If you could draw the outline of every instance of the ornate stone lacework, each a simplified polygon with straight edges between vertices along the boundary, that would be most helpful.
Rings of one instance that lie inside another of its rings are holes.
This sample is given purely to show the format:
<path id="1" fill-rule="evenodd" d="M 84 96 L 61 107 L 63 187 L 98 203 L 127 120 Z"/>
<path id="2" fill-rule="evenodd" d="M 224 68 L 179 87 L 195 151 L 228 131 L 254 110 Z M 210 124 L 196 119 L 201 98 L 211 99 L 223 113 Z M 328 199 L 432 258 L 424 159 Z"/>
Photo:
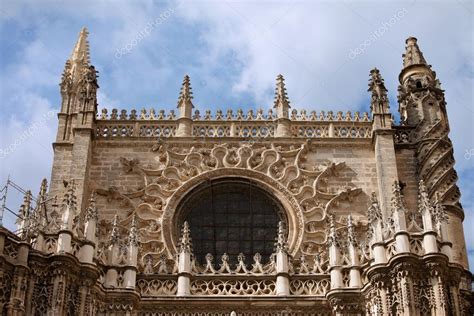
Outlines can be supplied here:
<path id="1" fill-rule="evenodd" d="M 251 295 L 255 296 L 266 295 L 275 295 L 275 280 L 263 279 L 260 280 L 255 278 L 251 279 L 221 279 L 204 280 L 202 279 L 196 279 L 191 282 L 191 295 L 234 295 L 238 296 L 245 295 Z"/>
<path id="2" fill-rule="evenodd" d="M 177 281 L 173 279 L 138 279 L 137 282 L 137 288 L 139 292 L 142 296 L 169 296 L 176 295 L 177 289 Z"/>
<path id="3" fill-rule="evenodd" d="M 324 296 L 330 288 L 330 279 L 328 278 L 317 279 L 311 278 L 292 278 L 290 281 L 290 294 L 293 295 Z"/>
<path id="4" fill-rule="evenodd" d="M 243 254 L 239 254 L 237 257 L 237 264 L 233 268 L 229 263 L 229 257 L 226 253 L 221 256 L 221 262 L 218 266 L 214 264 L 214 257 L 210 254 L 206 254 L 206 262 L 205 266 L 200 266 L 194 259 L 192 263 L 192 271 L 198 275 L 230 275 L 228 274 L 237 275 L 271 275 L 275 273 L 275 263 L 274 254 L 270 258 L 270 262 L 262 265 L 260 253 L 256 253 L 253 257 L 253 263 L 249 266 L 245 264 L 245 258 Z"/>
<path id="5" fill-rule="evenodd" d="M 232 177 L 232 173 L 269 184 L 282 192 L 293 208 L 289 224 L 294 235 L 289 235 L 289 243 L 292 253 L 297 251 L 296 242 L 303 241 L 302 250 L 306 255 L 314 256 L 314 248 L 325 243 L 325 218 L 327 210 L 348 204 L 360 194 L 361 190 L 353 187 L 343 187 L 333 184 L 331 179 L 338 177 L 338 174 L 346 168 L 344 163 L 330 163 L 313 166 L 305 162 L 310 146 L 307 142 L 300 145 L 254 145 L 227 143 L 215 145 L 212 147 L 197 145 L 189 149 L 160 142 L 153 149 L 157 154 L 157 165 L 144 167 L 136 160 L 130 168 L 130 159 L 122 158 L 121 161 L 126 161 L 125 167 L 142 178 L 146 188 L 132 193 L 120 193 L 116 188 L 107 190 L 98 190 L 99 197 L 106 196 L 110 199 L 119 199 L 133 208 L 139 223 L 138 229 L 142 242 L 139 254 L 139 261 L 142 269 L 145 265 L 145 257 L 156 265 L 159 256 L 165 248 L 173 250 L 171 224 L 164 225 L 152 219 L 162 217 L 167 224 L 175 215 L 176 195 L 181 194 L 180 191 L 198 184 L 205 178 L 220 174 L 221 169 L 226 169 L 225 173 Z M 127 217 L 121 221 L 123 225 L 128 224 L 132 217 Z M 304 221 L 308 223 L 304 230 L 300 230 Z M 167 227 L 163 235 L 161 233 L 161 227 Z M 300 212 L 302 206 L 305 212 Z"/>
<path id="6" fill-rule="evenodd" d="M 12 259 L 16 259 L 18 254 L 17 244 L 8 239 L 9 238 L 5 239 L 5 243 L 3 251 L 4 254 Z"/>

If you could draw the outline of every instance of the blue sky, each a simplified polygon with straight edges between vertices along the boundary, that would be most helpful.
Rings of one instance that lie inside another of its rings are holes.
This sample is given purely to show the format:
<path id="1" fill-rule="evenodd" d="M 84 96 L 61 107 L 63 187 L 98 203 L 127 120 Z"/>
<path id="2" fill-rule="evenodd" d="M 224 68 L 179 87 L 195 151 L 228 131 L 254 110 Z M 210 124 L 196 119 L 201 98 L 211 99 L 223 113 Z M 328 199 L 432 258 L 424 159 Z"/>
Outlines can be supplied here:
<path id="1" fill-rule="evenodd" d="M 471 265 L 474 261 L 474 123 L 473 86 L 474 34 L 473 30 L 474 8 L 472 1 L 389 1 L 382 4 L 377 1 L 354 2 L 348 1 L 315 2 L 311 1 L 208 2 L 116 1 L 1 1 L 0 6 L 0 94 L 1 98 L 0 179 L 3 184 L 9 174 L 19 185 L 37 192 L 41 178 L 50 176 L 52 153 L 51 145 L 56 133 L 56 113 L 59 107 L 59 82 L 64 65 L 83 26 L 88 26 L 92 62 L 99 71 L 99 107 L 175 109 L 183 75 L 190 74 L 196 106 L 202 109 L 270 108 L 272 104 L 275 77 L 279 72 L 285 76 L 289 95 L 293 107 L 311 110 L 369 110 L 367 82 L 370 69 L 376 66 L 380 69 L 388 88 L 393 112 L 397 110 L 396 93 L 405 40 L 409 36 L 415 36 L 426 58 L 438 75 L 445 90 L 462 196 L 462 201 L 466 214 L 465 227 Z M 18 209 L 18 197 L 8 201 L 11 208 Z"/>

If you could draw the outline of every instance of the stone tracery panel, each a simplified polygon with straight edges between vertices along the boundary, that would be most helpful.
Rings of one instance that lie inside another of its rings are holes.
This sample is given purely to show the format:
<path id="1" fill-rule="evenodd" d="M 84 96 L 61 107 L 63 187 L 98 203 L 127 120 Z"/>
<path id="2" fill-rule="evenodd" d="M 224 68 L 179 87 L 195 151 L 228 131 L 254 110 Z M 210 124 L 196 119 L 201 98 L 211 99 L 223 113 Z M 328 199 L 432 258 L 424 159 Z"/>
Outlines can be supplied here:
<path id="1" fill-rule="evenodd" d="M 177 231 L 177 219 L 179 215 L 175 211 L 182 198 L 195 187 L 209 179 L 228 178 L 240 178 L 249 179 L 274 196 L 281 202 L 287 214 L 289 233 L 288 237 L 290 253 L 294 255 L 301 251 L 312 256 L 317 248 L 326 243 L 326 218 L 328 213 L 342 208 L 349 209 L 352 202 L 362 191 L 346 180 L 335 181 L 347 168 L 344 162 L 328 162 L 310 163 L 308 157 L 311 151 L 311 145 L 308 141 L 300 145 L 288 144 L 256 144 L 244 142 L 215 144 L 211 145 L 196 144 L 190 148 L 183 145 L 159 142 L 151 149 L 155 154 L 154 160 L 144 165 L 137 159 L 128 159 L 123 156 L 120 160 L 125 173 L 133 174 L 142 179 L 142 188 L 134 192 L 122 193 L 118 188 L 100 189 L 96 192 L 110 200 L 118 200 L 120 209 L 125 207 L 130 210 L 121 221 L 122 227 L 128 227 L 133 213 L 137 216 L 141 245 L 139 264 L 143 270 L 146 263 L 156 268 L 161 255 L 165 254 L 168 258 L 173 258 L 176 253 Z M 109 231 L 110 224 L 105 223 L 103 233 Z"/>

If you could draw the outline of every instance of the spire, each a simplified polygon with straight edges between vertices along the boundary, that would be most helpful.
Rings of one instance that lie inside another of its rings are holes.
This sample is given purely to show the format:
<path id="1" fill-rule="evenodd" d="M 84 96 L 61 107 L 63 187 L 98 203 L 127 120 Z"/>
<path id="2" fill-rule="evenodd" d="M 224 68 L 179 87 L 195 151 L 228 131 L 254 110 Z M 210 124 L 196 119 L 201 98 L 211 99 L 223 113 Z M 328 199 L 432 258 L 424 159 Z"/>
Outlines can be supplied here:
<path id="1" fill-rule="evenodd" d="M 287 242 L 286 239 L 286 230 L 283 222 L 281 221 L 279 221 L 278 225 L 278 229 L 276 241 L 275 245 L 276 251 L 277 252 L 287 252 L 288 248 Z"/>
<path id="2" fill-rule="evenodd" d="M 67 60 L 65 68 L 61 85 L 63 89 L 67 87 L 67 84 L 77 83 L 80 78 L 84 68 L 88 67 L 90 63 L 90 55 L 88 37 L 88 30 L 84 27 L 79 34 L 78 39 L 71 54 L 69 59 Z"/>
<path id="3" fill-rule="evenodd" d="M 433 210 L 433 220 L 438 224 L 449 221 L 448 220 L 448 216 L 445 208 L 440 199 L 440 194 L 441 193 L 437 192 L 435 194 L 435 198 Z"/>
<path id="4" fill-rule="evenodd" d="M 370 71 L 369 87 L 368 91 L 372 92 L 371 101 L 371 109 L 372 113 L 389 113 L 389 104 L 387 94 L 387 90 L 384 83 L 384 80 L 381 75 L 379 69 L 375 68 Z"/>
<path id="5" fill-rule="evenodd" d="M 427 63 L 423 56 L 423 54 L 417 44 L 417 39 L 414 37 L 409 37 L 406 41 L 406 50 L 405 54 L 402 55 L 403 59 L 403 67 L 406 68 L 413 65 L 427 65 Z"/>
<path id="6" fill-rule="evenodd" d="M 277 117 L 280 118 L 285 117 L 283 118 L 288 118 L 288 110 L 290 107 L 290 103 L 287 94 L 285 85 L 284 78 L 281 74 L 279 74 L 276 79 L 277 82 L 276 85 L 274 103 L 274 108 L 278 109 L 277 110 Z"/>
<path id="7" fill-rule="evenodd" d="M 44 178 L 41 183 L 39 191 L 36 202 L 36 206 L 33 215 L 34 226 L 40 226 L 37 228 L 43 228 L 46 224 L 46 215 L 47 217 L 46 208 L 46 203 L 45 205 L 47 191 L 48 183 L 46 178 Z"/>
<path id="8" fill-rule="evenodd" d="M 428 212 L 429 214 L 433 213 L 433 207 L 430 201 L 426 187 L 423 180 L 420 180 L 419 185 L 418 205 L 420 213 Z"/>
<path id="9" fill-rule="evenodd" d="M 136 215 L 134 214 L 132 218 L 131 227 L 129 233 L 128 244 L 136 247 L 139 243 L 138 238 L 138 232 L 136 222 Z"/>
<path id="10" fill-rule="evenodd" d="M 179 245 L 179 249 L 180 253 L 191 253 L 192 251 L 192 244 L 190 234 L 190 230 L 189 225 L 187 221 L 184 221 L 181 233 L 181 237 Z"/>
<path id="11" fill-rule="evenodd" d="M 63 197 L 61 208 L 62 208 L 62 229 L 71 230 L 73 225 L 73 221 L 76 214 L 76 207 L 77 205 L 75 191 L 75 184 L 73 179 L 69 182 L 64 182 L 66 187 L 66 191 Z"/>
<path id="12" fill-rule="evenodd" d="M 97 221 L 98 217 L 98 215 L 95 200 L 95 193 L 93 192 L 90 197 L 89 201 L 89 205 L 86 212 L 85 220 L 88 221 L 91 219 L 93 219 Z"/>
<path id="13" fill-rule="evenodd" d="M 192 110 L 190 109 L 194 108 L 192 101 L 193 97 L 192 86 L 191 88 L 190 77 L 187 75 L 185 75 L 183 81 L 180 92 L 177 104 L 177 108 L 180 109 L 180 117 L 184 117 L 191 118 Z"/>
<path id="14" fill-rule="evenodd" d="M 352 216 L 349 214 L 347 222 L 347 233 L 348 241 L 351 245 L 355 245 L 357 242 L 357 240 L 354 226 Z"/>
<path id="15" fill-rule="evenodd" d="M 90 52 L 89 48 L 88 35 L 89 33 L 86 27 L 83 27 L 79 34 L 79 36 L 75 46 L 71 54 L 69 61 L 70 61 L 72 65 L 76 64 L 77 65 L 89 65 L 90 63 Z"/>
<path id="16" fill-rule="evenodd" d="M 371 223 L 375 221 L 376 220 L 382 220 L 382 214 L 375 192 L 372 192 L 370 199 L 370 205 L 367 212 L 368 221 Z"/>
<path id="17" fill-rule="evenodd" d="M 24 199 L 19 211 L 19 216 L 16 222 L 18 226 L 18 232 L 20 236 L 22 239 L 26 239 L 28 237 L 29 231 L 30 212 L 31 206 L 32 195 L 30 190 L 28 190 L 25 194 Z"/>
<path id="18" fill-rule="evenodd" d="M 392 192 L 393 192 L 393 195 L 391 200 L 392 212 L 404 212 L 406 211 L 403 203 L 403 198 L 399 181 L 394 181 Z"/>
<path id="19" fill-rule="evenodd" d="M 336 228 L 335 218 L 334 214 L 328 214 L 329 231 L 328 232 L 328 245 L 330 246 L 334 245 L 338 245 L 338 239 L 337 241 L 338 236 Z"/>
<path id="20" fill-rule="evenodd" d="M 112 245 L 117 244 L 119 240 L 120 237 L 118 223 L 118 215 L 116 214 L 115 213 L 114 218 L 112 224 L 112 228 L 110 237 L 110 241 Z"/>

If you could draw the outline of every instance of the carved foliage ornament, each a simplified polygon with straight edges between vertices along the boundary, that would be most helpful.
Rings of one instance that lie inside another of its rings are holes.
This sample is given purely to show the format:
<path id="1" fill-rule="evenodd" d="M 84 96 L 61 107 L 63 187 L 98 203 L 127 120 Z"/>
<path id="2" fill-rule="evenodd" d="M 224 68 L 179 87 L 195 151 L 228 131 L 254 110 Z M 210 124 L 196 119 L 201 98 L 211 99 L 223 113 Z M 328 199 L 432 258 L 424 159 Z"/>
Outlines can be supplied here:
<path id="1" fill-rule="evenodd" d="M 338 177 L 339 172 L 346 168 L 344 163 L 329 163 L 313 165 L 306 160 L 311 147 L 307 142 L 300 145 L 270 145 L 239 143 L 234 144 L 228 143 L 187 147 L 158 142 L 152 149 L 156 154 L 155 161 L 144 168 L 136 159 L 120 158 L 126 172 L 135 173 L 142 177 L 143 187 L 135 192 L 121 194 L 118 189 L 97 191 L 106 197 L 126 201 L 125 205 L 134 209 L 122 222 L 122 226 L 131 222 L 131 213 L 136 214 L 141 243 L 139 261 L 142 266 L 157 267 L 160 254 L 167 250 L 168 257 L 172 257 L 176 254 L 177 236 L 174 226 L 176 217 L 175 210 L 183 195 L 197 185 L 211 178 L 228 177 L 243 177 L 255 181 L 278 197 L 286 208 L 289 221 L 288 245 L 290 254 L 294 254 L 300 250 L 311 256 L 315 255 L 317 248 L 326 243 L 326 218 L 328 210 L 352 199 L 362 191 L 352 187 L 343 187 L 331 184 L 331 179 Z"/>

